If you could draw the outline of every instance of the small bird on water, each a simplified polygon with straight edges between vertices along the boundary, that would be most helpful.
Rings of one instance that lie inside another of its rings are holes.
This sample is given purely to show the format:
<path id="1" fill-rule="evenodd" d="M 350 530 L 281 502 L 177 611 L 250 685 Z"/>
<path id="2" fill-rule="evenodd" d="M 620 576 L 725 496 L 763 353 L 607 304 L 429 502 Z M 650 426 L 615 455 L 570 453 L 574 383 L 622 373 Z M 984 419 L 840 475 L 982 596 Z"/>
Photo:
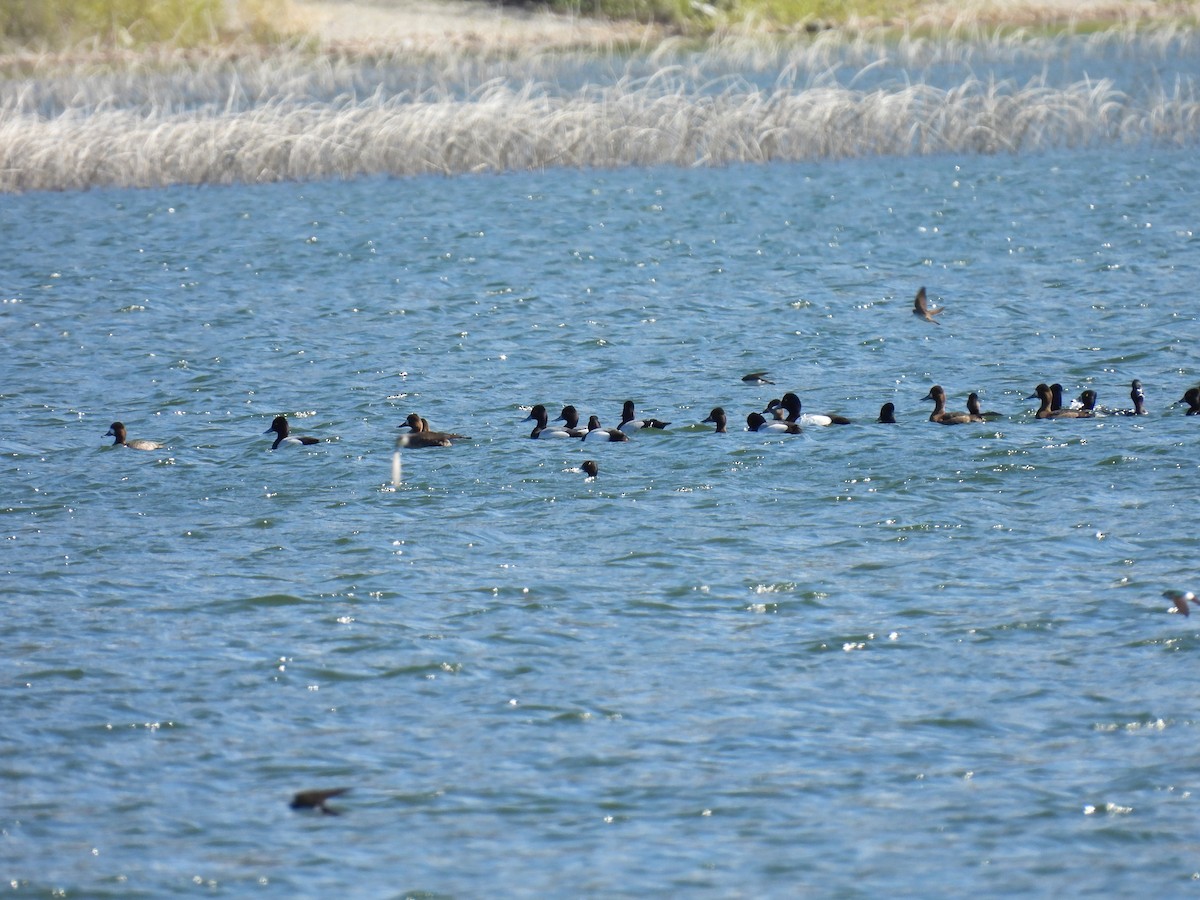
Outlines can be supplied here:
<path id="1" fill-rule="evenodd" d="M 741 380 L 748 384 L 767 384 L 772 385 L 775 383 L 765 377 L 770 373 L 765 372 L 759 372 L 749 373 L 743 376 Z"/>
<path id="2" fill-rule="evenodd" d="M 407 448 L 450 447 L 454 440 L 471 440 L 466 436 L 454 433 L 432 431 L 429 427 L 428 422 L 416 413 L 412 413 L 406 419 L 405 423 L 399 427 L 410 427 L 410 432 L 402 434 L 397 438 L 397 446 Z"/>
<path id="3" fill-rule="evenodd" d="M 927 321 L 936 324 L 940 324 L 932 317 L 944 311 L 944 307 L 934 308 L 931 309 L 928 305 L 926 289 L 923 285 L 918 291 L 914 299 L 913 314 Z"/>
<path id="4" fill-rule="evenodd" d="M 327 806 L 327 800 L 347 793 L 351 789 L 346 787 L 340 787 L 331 789 L 318 789 L 296 792 L 289 806 L 295 810 L 317 810 L 327 815 L 338 815 L 340 811 Z"/>
<path id="5" fill-rule="evenodd" d="M 598 464 L 593 460 L 589 459 L 584 461 L 581 465 L 581 469 L 589 479 L 595 479 L 598 475 Z"/>
<path id="6" fill-rule="evenodd" d="M 263 434 L 276 433 L 276 438 L 271 447 L 272 450 L 291 446 L 312 445 L 320 443 L 318 438 L 307 436 L 296 436 L 290 435 L 289 425 L 286 416 L 278 415 L 273 420 L 269 428 Z"/>
<path id="7" fill-rule="evenodd" d="M 114 437 L 113 446 L 122 445 L 130 449 L 141 450 L 155 450 L 162 449 L 162 444 L 153 440 L 140 439 L 128 440 L 125 425 L 119 421 L 112 423 L 105 437 Z"/>

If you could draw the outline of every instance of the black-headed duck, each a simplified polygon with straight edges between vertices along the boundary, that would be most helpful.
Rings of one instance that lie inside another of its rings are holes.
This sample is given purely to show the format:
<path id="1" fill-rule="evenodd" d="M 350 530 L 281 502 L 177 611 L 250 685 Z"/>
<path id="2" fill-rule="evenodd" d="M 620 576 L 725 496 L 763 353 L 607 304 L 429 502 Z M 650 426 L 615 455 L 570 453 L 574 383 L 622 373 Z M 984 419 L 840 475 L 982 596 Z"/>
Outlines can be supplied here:
<path id="1" fill-rule="evenodd" d="M 769 406 L 764 412 L 771 412 L 778 418 L 805 426 L 825 427 L 826 426 L 851 424 L 851 420 L 842 416 L 834 414 L 824 414 L 802 413 L 802 403 L 795 393 L 789 392 L 784 394 L 776 407 Z"/>
<path id="2" fill-rule="evenodd" d="M 725 411 L 722 407 L 717 407 L 712 410 L 707 418 L 702 423 L 715 425 L 715 433 L 727 433 L 727 419 Z"/>
<path id="3" fill-rule="evenodd" d="M 1172 601 L 1174 607 L 1174 611 L 1185 616 L 1190 616 L 1190 604 L 1196 603 L 1196 597 L 1194 592 L 1175 589 L 1171 589 L 1163 592 L 1163 597 Z"/>
<path id="4" fill-rule="evenodd" d="M 577 438 L 581 435 L 571 433 L 570 429 L 549 425 L 548 413 L 544 405 L 538 403 L 532 409 L 529 415 L 524 421 L 532 421 L 536 423 L 529 436 L 534 439 L 552 439 Z"/>
<path id="5" fill-rule="evenodd" d="M 747 431 L 766 434 L 802 434 L 802 428 L 799 423 L 779 419 L 767 420 L 761 413 L 753 412 L 747 416 Z"/>
<path id="6" fill-rule="evenodd" d="M 596 415 L 589 417 L 587 433 L 583 437 L 583 441 L 624 442 L 629 440 L 628 434 L 618 428 L 604 428 Z"/>
<path id="7" fill-rule="evenodd" d="M 279 414 L 273 420 L 270 426 L 263 434 L 275 432 L 276 438 L 270 449 L 274 450 L 287 446 L 315 445 L 320 442 L 318 438 L 307 436 L 292 436 L 289 432 L 289 425 L 285 416 Z"/>
<path id="8" fill-rule="evenodd" d="M 882 404 L 877 422 L 883 424 L 898 424 L 895 415 L 895 405 L 891 402 Z"/>
<path id="9" fill-rule="evenodd" d="M 1147 415 L 1145 408 L 1145 397 L 1142 384 L 1139 380 L 1135 379 L 1131 383 L 1130 397 L 1133 404 L 1133 408 L 1114 411 L 1113 415 L 1126 416 L 1140 416 Z"/>
<path id="10" fill-rule="evenodd" d="M 670 423 L 652 418 L 646 419 L 636 419 L 635 406 L 633 400 L 626 400 L 623 405 L 621 420 L 618 427 L 622 432 L 631 433 L 644 428 L 665 429 Z"/>
<path id="11" fill-rule="evenodd" d="M 559 418 L 554 421 L 562 421 L 566 430 L 576 437 L 584 437 L 587 431 L 586 427 L 580 425 L 578 410 L 572 405 L 567 405 L 562 408 Z"/>
<path id="12" fill-rule="evenodd" d="M 113 446 L 121 445 L 130 449 L 146 451 L 158 450 L 164 448 L 160 442 L 144 439 L 127 440 L 126 426 L 120 421 L 111 423 L 110 427 L 105 436 L 114 438 Z"/>

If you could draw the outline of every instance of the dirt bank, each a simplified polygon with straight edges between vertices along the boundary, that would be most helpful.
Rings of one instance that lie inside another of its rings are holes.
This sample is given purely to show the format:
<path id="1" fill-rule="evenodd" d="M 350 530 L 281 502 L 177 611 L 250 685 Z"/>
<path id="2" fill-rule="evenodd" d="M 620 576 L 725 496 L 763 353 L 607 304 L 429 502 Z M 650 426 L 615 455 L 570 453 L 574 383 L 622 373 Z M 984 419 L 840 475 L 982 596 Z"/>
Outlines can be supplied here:
<path id="1" fill-rule="evenodd" d="M 633 43 L 656 40 L 664 35 L 660 29 L 632 23 L 525 10 L 478 0 L 290 0 L 292 28 L 334 46 L 362 49 L 380 45 L 415 50 L 531 50 Z M 1155 21 L 1178 21 L 1193 24 L 1200 18 L 1200 2 L 1169 2 L 1157 0 L 927 0 L 907 19 L 864 21 L 860 25 L 910 24 L 916 27 L 948 28 L 956 25 L 990 27 L 1005 25 L 1036 27 L 1092 23 L 1143 23 Z"/>
<path id="2" fill-rule="evenodd" d="M 661 36 L 658 30 L 634 23 L 605 21 L 588 17 L 561 15 L 543 11 L 528 11 L 475 0 L 291 0 L 293 27 L 314 35 L 321 41 L 335 46 L 362 49 L 377 46 L 418 50 L 531 50 L 635 43 Z"/>

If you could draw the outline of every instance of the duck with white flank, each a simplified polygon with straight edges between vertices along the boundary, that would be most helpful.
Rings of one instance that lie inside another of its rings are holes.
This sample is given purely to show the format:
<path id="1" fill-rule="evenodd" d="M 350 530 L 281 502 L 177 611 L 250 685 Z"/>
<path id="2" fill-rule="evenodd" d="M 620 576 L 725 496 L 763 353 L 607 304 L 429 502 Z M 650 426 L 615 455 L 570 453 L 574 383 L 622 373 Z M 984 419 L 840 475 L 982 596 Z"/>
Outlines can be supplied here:
<path id="1" fill-rule="evenodd" d="M 126 428 L 123 423 L 118 421 L 111 424 L 105 436 L 114 438 L 113 446 L 120 445 L 130 449 L 148 451 L 162 449 L 164 445 L 155 441 L 144 439 L 127 440 Z"/>
<path id="2" fill-rule="evenodd" d="M 608 442 L 624 442 L 629 440 L 628 434 L 617 428 L 603 428 L 597 416 L 593 415 L 589 417 L 587 434 L 582 439 L 591 442 L 597 441 Z"/>
<path id="3" fill-rule="evenodd" d="M 926 289 L 923 285 L 919 289 L 914 299 L 913 314 L 924 320 L 936 324 L 940 324 L 932 317 L 943 312 L 945 308 L 929 308 L 928 303 Z"/>
<path id="4" fill-rule="evenodd" d="M 946 403 L 946 393 L 940 385 L 933 385 L 923 400 L 931 400 L 935 403 L 935 407 L 929 418 L 929 421 L 946 425 L 954 425 L 985 421 L 982 415 L 975 415 L 969 412 L 948 412 L 945 407 Z"/>
<path id="5" fill-rule="evenodd" d="M 802 428 L 797 422 L 791 422 L 781 419 L 767 420 L 761 413 L 753 412 L 748 415 L 746 430 L 763 434 L 802 434 Z"/>
<path id="6" fill-rule="evenodd" d="M 765 372 L 759 372 L 749 373 L 743 376 L 741 380 L 748 384 L 761 385 L 765 384 L 772 385 L 775 383 L 766 377 L 769 373 Z"/>
<path id="7" fill-rule="evenodd" d="M 633 400 L 626 400 L 623 405 L 622 416 L 618 428 L 625 433 L 631 433 L 643 428 L 664 429 L 671 423 L 651 418 L 647 419 L 636 419 L 635 406 Z"/>
<path id="8" fill-rule="evenodd" d="M 455 440 L 471 440 L 468 436 L 454 433 L 440 432 L 431 430 L 427 421 L 416 413 L 411 413 L 406 419 L 405 423 L 399 427 L 409 427 L 411 432 L 399 435 L 396 442 L 397 447 L 412 449 L 435 447 L 450 447 Z"/>
<path id="9" fill-rule="evenodd" d="M 559 418 L 554 421 L 562 421 L 566 430 L 573 436 L 578 437 L 585 437 L 587 433 L 587 428 L 580 425 L 579 414 L 576 408 L 572 405 L 567 405 L 562 408 Z"/>
<path id="10" fill-rule="evenodd" d="M 320 442 L 318 438 L 307 436 L 294 436 L 290 435 L 288 422 L 285 416 L 279 415 L 274 418 L 270 426 L 263 434 L 276 433 L 276 438 L 270 449 L 274 450 L 283 447 L 313 445 Z"/>
<path id="11" fill-rule="evenodd" d="M 1040 403 L 1039 409 L 1034 416 L 1038 419 L 1091 418 L 1093 413 L 1080 409 L 1051 408 L 1054 401 L 1054 393 L 1052 387 L 1044 383 L 1040 383 L 1035 389 L 1035 394 L 1025 399 L 1038 399 Z"/>
<path id="12" fill-rule="evenodd" d="M 548 413 L 544 405 L 538 404 L 533 407 L 529 415 L 524 421 L 532 421 L 536 423 L 530 435 L 531 439 L 552 439 L 575 438 L 581 436 L 572 433 L 568 428 L 549 425 Z"/>
<path id="13" fill-rule="evenodd" d="M 1175 610 L 1173 611 L 1188 617 L 1190 613 L 1189 606 L 1197 601 L 1194 592 L 1175 589 L 1163 591 L 1163 597 L 1172 601 Z"/>
<path id="14" fill-rule="evenodd" d="M 825 414 L 803 413 L 801 401 L 795 393 L 789 392 L 785 394 L 781 400 L 771 402 L 763 412 L 773 414 L 776 419 L 805 426 L 827 427 L 833 425 L 842 425 L 851 424 L 851 420 L 842 416 L 834 414 Z"/>
<path id="15" fill-rule="evenodd" d="M 1113 415 L 1126 416 L 1142 416 L 1147 415 L 1144 405 L 1145 401 L 1145 397 L 1140 380 L 1135 379 L 1131 383 L 1130 397 L 1133 404 L 1133 408 L 1114 411 Z"/>

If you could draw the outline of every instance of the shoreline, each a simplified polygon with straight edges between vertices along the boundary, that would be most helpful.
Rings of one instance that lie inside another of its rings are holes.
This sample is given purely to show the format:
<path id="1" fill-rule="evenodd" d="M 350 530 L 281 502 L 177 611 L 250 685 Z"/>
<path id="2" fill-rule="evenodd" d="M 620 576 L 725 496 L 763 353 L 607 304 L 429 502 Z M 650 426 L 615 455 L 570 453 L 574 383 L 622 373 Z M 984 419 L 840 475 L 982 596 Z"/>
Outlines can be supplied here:
<path id="1" fill-rule="evenodd" d="M 547 10 L 507 7 L 488 0 L 284 0 L 280 18 L 270 23 L 282 40 L 264 43 L 245 37 L 254 31 L 248 18 L 240 16 L 236 0 L 232 0 L 230 28 L 224 39 L 187 47 L 164 44 L 117 46 L 90 41 L 57 48 L 0 45 L 0 70 L 27 74 L 58 65 L 139 65 L 156 59 L 197 60 L 249 55 L 263 56 L 304 46 L 314 53 L 355 57 L 414 55 L 431 57 L 522 56 L 575 51 L 650 51 L 667 41 L 691 41 L 700 46 L 723 42 L 811 40 L 823 33 L 852 40 L 864 35 L 876 41 L 893 33 L 935 42 L 1001 33 L 1028 33 L 1030 37 L 1149 28 L 1187 32 L 1200 28 L 1200 0 L 1161 2 L 1151 0 L 924 0 L 911 15 L 852 19 L 839 23 L 809 21 L 788 26 L 760 21 L 713 23 L 711 30 L 559 13 Z"/>
<path id="2" fill-rule="evenodd" d="M 669 26 L 508 7 L 482 0 L 289 0 L 290 16 L 285 31 L 295 37 L 315 39 L 321 47 L 338 52 L 531 52 L 587 48 L 650 45 L 672 37 L 687 37 L 681 29 Z M 927 0 L 911 15 L 851 19 L 843 23 L 811 22 L 787 26 L 758 22 L 713 23 L 716 35 L 784 37 L 824 30 L 863 31 L 889 29 L 953 33 L 981 29 L 1097 29 L 1154 25 L 1194 28 L 1200 20 L 1200 2 L 1158 2 L 1151 0 L 949 0 Z"/>

